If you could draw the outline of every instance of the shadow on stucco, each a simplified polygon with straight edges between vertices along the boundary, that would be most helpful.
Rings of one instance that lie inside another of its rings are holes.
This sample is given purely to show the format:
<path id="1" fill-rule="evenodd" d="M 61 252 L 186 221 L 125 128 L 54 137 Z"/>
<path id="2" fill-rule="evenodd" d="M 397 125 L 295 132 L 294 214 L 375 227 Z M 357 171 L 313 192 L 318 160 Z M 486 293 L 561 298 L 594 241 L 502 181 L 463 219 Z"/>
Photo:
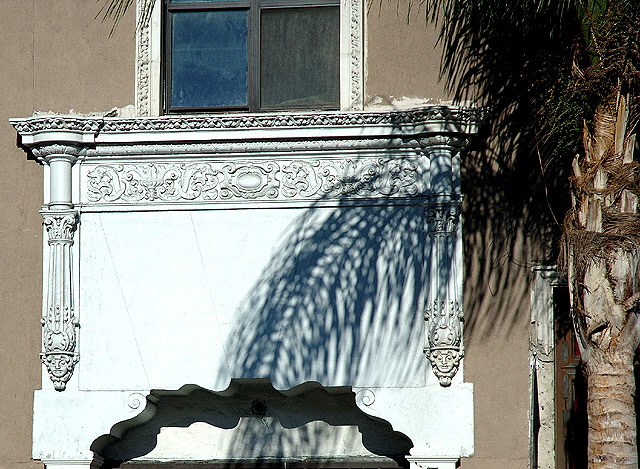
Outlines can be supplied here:
<path id="1" fill-rule="evenodd" d="M 295 222 L 289 238 L 284 240 L 237 313 L 237 319 L 226 346 L 230 377 L 270 377 L 277 387 L 288 388 L 309 379 L 334 385 L 357 385 L 364 381 L 370 386 L 409 382 L 424 374 L 423 339 L 423 317 L 428 260 L 425 216 L 421 207 L 343 207 L 307 209 Z M 397 347 L 407 348 L 407 344 L 414 344 L 419 352 L 413 357 L 398 357 Z"/>
<path id="2" fill-rule="evenodd" d="M 226 363 L 219 369 L 211 369 L 217 383 L 231 383 L 230 390 L 240 382 L 255 382 L 257 378 L 269 378 L 268 386 L 245 386 L 243 395 L 229 397 L 229 390 L 217 393 L 192 386 L 183 387 L 180 392 L 152 391 L 161 396 L 155 415 L 144 423 L 123 422 L 95 441 L 92 449 L 112 463 L 146 455 L 156 447 L 161 427 L 187 427 L 194 422 L 206 422 L 218 428 L 236 428 L 225 451 L 227 459 L 234 460 L 249 443 L 255 456 L 267 453 L 284 454 L 297 446 L 300 453 L 313 454 L 339 436 L 326 429 L 307 435 L 283 431 L 267 440 L 259 425 L 237 426 L 241 418 L 252 418 L 251 404 L 262 394 L 270 414 L 285 428 L 297 428 L 311 421 L 322 420 L 332 426 L 355 426 L 362 435 L 362 444 L 373 455 L 385 456 L 404 466 L 413 442 L 403 434 L 394 432 L 390 423 L 367 415 L 357 407 L 352 386 L 423 386 L 429 368 L 424 353 L 424 311 L 429 283 L 430 247 L 424 208 L 419 205 L 354 206 L 346 203 L 331 207 L 320 206 L 297 213 L 261 275 L 234 315 L 234 324 L 225 345 Z M 301 383 L 309 393 L 296 397 L 281 397 Z M 403 350 L 415 350 L 412 356 L 403 355 Z"/>
<path id="3" fill-rule="evenodd" d="M 558 253 L 562 219 L 568 206 L 567 175 L 562 172 L 550 175 L 543 170 L 539 161 L 531 155 L 523 155 L 505 141 L 503 145 L 493 140 L 462 160 L 462 186 L 465 197 L 463 205 L 463 246 L 465 270 L 464 288 L 465 318 L 465 342 L 467 346 L 490 338 L 505 339 L 509 337 L 514 327 L 520 327 L 528 322 L 531 268 L 536 265 L 555 265 Z"/>

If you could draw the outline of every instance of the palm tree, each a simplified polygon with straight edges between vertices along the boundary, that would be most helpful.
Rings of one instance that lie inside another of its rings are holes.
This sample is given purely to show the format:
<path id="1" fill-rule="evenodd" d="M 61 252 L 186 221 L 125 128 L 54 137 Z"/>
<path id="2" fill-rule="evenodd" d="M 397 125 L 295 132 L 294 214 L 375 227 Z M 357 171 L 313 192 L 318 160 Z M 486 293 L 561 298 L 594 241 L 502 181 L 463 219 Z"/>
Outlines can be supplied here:
<path id="1" fill-rule="evenodd" d="M 570 191 L 572 202 L 563 224 L 560 263 L 568 277 L 573 321 L 587 381 L 588 459 L 590 468 L 638 467 L 636 439 L 634 356 L 640 342 L 640 280 L 638 276 L 640 257 L 640 164 L 634 160 L 640 97 L 640 55 L 638 37 L 640 30 L 640 3 L 636 0 L 522 0 L 425 0 L 429 19 L 438 23 L 443 51 L 441 71 L 455 97 L 489 107 L 493 151 L 514 151 L 518 158 L 531 157 L 538 159 L 547 173 L 563 174 L 565 168 L 572 168 L 573 175 L 565 185 Z"/>

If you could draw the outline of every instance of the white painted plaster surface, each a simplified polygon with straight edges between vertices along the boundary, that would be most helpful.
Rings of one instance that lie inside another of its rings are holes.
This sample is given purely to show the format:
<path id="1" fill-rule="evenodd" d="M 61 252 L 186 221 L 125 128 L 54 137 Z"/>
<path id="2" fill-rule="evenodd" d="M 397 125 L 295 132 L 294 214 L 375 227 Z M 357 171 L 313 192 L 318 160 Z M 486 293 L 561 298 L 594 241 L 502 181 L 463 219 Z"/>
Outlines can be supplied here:
<path id="1" fill-rule="evenodd" d="M 268 417 L 264 419 L 242 418 L 238 426 L 232 429 L 223 429 L 199 421 L 186 428 L 169 427 L 162 428 L 158 436 L 158 444 L 150 453 L 135 460 L 161 461 L 182 460 L 243 459 L 270 458 L 334 458 L 338 459 L 359 457 L 370 458 L 372 454 L 362 445 L 362 437 L 355 426 L 341 426 L 333 427 L 324 422 L 317 421 L 292 429 L 285 428 L 275 419 Z"/>
<path id="2" fill-rule="evenodd" d="M 422 388 L 393 388 L 369 389 L 374 398 L 368 401 L 370 405 L 359 402 L 359 407 L 368 414 L 382 418 L 393 423 L 394 429 L 410 437 L 414 445 L 410 455 L 419 456 L 440 457 L 454 454 L 467 457 L 473 453 L 473 385 L 468 382 L 445 388 L 438 385 L 426 386 Z"/>
<path id="3" fill-rule="evenodd" d="M 427 254 L 420 240 L 426 237 L 421 207 L 352 207 L 340 208 L 128 213 L 87 213 L 82 215 L 81 262 L 82 359 L 79 372 L 81 389 L 112 390 L 127 388 L 177 389 L 184 384 L 196 384 L 214 390 L 225 390 L 231 378 L 270 378 L 277 389 L 287 389 L 308 380 L 317 381 L 326 386 L 354 385 L 361 387 L 424 386 L 428 363 L 422 352 L 423 343 L 422 306 L 425 300 Z"/>
<path id="4" fill-rule="evenodd" d="M 144 406 L 131 408 L 129 398 L 131 392 L 124 391 L 116 392 L 79 392 L 68 389 L 62 393 L 51 390 L 40 390 L 35 392 L 34 399 L 33 458 L 44 460 L 91 461 L 94 455 L 90 448 L 91 444 L 98 436 L 109 433 L 113 425 L 117 422 L 133 418 L 140 414 Z"/>

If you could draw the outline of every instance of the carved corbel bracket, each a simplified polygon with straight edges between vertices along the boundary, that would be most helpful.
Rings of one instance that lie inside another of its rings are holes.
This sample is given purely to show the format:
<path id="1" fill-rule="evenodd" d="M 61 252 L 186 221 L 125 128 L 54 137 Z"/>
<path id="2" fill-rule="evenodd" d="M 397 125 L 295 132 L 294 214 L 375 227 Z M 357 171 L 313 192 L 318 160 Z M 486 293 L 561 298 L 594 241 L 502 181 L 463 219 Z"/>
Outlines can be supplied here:
<path id="1" fill-rule="evenodd" d="M 432 264 L 436 266 L 432 273 L 430 301 L 424 315 L 427 326 L 427 344 L 424 351 L 427 358 L 431 363 L 433 371 L 442 386 L 450 386 L 453 378 L 458 371 L 464 352 L 462 344 L 462 326 L 464 318 L 458 294 L 459 274 L 456 268 L 460 253 L 456 241 L 459 232 L 460 212 L 460 201 L 449 198 L 440 198 L 432 201 L 424 207 L 427 220 L 429 234 L 432 240 L 431 245 L 433 259 Z"/>
<path id="2" fill-rule="evenodd" d="M 438 378 L 442 386 L 449 386 L 459 368 L 460 362 L 464 355 L 464 350 L 462 344 L 462 330 L 463 314 L 458 302 L 435 299 L 425 312 L 425 319 L 427 323 L 428 335 L 428 345 L 425 349 L 425 353 L 431 364 L 434 373 Z"/>
<path id="3" fill-rule="evenodd" d="M 40 212 L 43 217 L 43 223 L 48 235 L 49 252 L 48 271 L 48 281 L 45 293 L 46 301 L 41 321 L 43 329 L 43 351 L 40 356 L 57 391 L 63 391 L 72 375 L 79 356 L 76 349 L 78 321 L 74 308 L 73 281 L 72 270 L 73 266 L 71 248 L 73 244 L 73 237 L 77 226 L 78 214 L 76 210 L 51 210 L 47 208 Z"/>

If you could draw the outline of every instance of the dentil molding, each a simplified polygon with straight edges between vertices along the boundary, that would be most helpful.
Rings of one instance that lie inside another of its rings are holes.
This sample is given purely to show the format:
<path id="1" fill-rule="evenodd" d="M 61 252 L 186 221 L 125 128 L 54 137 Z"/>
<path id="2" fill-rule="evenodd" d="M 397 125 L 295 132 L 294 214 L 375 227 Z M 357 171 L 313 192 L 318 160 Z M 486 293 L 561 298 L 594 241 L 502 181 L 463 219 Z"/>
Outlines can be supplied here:
<path id="1" fill-rule="evenodd" d="M 108 135 L 125 132 L 138 133 L 195 131 L 284 129 L 295 130 L 321 128 L 335 131 L 328 135 L 336 137 L 344 135 L 374 136 L 365 129 L 370 129 L 379 135 L 416 135 L 433 140 L 424 143 L 430 145 L 465 145 L 465 139 L 476 132 L 484 114 L 484 109 L 468 107 L 442 106 L 431 106 L 418 109 L 403 111 L 374 111 L 274 113 L 250 114 L 189 115 L 131 118 L 105 117 L 89 117 L 54 115 L 36 116 L 24 119 L 12 119 L 11 123 L 19 134 L 26 140 L 38 133 L 55 131 L 63 141 L 78 139 L 62 133 L 71 132 L 86 135 L 85 143 L 100 141 L 99 135 L 105 135 L 105 142 L 109 142 Z M 273 134 L 273 138 L 287 138 L 286 134 Z M 443 134 L 439 135 L 421 135 L 426 132 Z"/>

